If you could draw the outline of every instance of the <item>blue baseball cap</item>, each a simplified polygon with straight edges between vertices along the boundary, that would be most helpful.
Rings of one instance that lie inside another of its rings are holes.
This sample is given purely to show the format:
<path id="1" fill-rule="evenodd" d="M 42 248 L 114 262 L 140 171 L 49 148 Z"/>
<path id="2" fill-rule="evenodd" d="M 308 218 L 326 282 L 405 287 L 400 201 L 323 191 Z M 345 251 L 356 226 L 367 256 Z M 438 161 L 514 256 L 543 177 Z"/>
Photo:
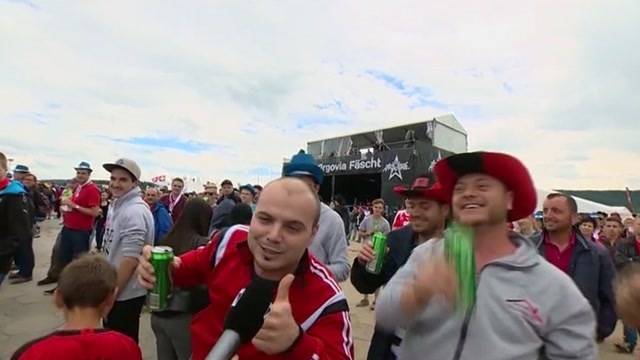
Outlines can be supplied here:
<path id="1" fill-rule="evenodd" d="M 284 170 L 284 176 L 297 177 L 307 176 L 312 177 L 316 184 L 321 185 L 323 181 L 324 175 L 322 169 L 317 165 L 315 160 L 312 155 L 304 153 L 304 150 L 300 150 L 297 154 L 293 156 L 289 164 L 285 165 Z"/>

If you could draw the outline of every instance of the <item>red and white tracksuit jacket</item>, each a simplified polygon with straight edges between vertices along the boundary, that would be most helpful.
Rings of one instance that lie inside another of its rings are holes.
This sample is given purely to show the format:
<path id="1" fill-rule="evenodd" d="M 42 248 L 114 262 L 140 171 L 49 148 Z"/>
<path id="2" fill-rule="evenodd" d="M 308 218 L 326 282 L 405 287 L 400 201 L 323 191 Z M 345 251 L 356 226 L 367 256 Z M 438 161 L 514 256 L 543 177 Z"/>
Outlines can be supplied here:
<path id="1" fill-rule="evenodd" d="M 289 297 L 294 318 L 304 331 L 303 335 L 288 352 L 275 355 L 268 355 L 258 350 L 249 342 L 242 345 L 237 352 L 241 360 L 276 359 L 294 359 L 309 360 L 332 359 L 353 359 L 353 345 L 351 325 L 346 298 L 328 269 L 307 252 L 302 259 L 291 287 Z M 253 257 L 247 244 L 248 226 L 234 226 L 225 232 L 221 239 L 221 234 L 216 235 L 208 245 L 181 255 L 182 265 L 172 273 L 172 279 L 176 287 L 188 287 L 206 284 L 209 290 L 210 305 L 194 316 L 191 326 L 193 360 L 204 359 L 223 331 L 224 321 L 234 299 L 251 281 L 254 273 L 253 266 Z"/>
<path id="2" fill-rule="evenodd" d="M 405 210 L 400 210 L 396 213 L 392 226 L 392 230 L 395 230 L 405 226 L 409 224 L 410 222 L 410 217 L 407 211 Z"/>

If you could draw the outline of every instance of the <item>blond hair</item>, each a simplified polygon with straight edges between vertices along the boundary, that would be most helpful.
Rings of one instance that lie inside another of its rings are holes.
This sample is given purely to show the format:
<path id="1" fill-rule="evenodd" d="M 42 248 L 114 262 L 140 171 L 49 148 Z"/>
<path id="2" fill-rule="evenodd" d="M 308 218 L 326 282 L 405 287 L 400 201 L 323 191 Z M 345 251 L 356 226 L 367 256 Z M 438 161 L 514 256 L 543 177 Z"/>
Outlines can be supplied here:
<path id="1" fill-rule="evenodd" d="M 8 161 L 5 155 L 1 152 L 0 153 L 0 167 L 6 171 L 8 171 Z"/>

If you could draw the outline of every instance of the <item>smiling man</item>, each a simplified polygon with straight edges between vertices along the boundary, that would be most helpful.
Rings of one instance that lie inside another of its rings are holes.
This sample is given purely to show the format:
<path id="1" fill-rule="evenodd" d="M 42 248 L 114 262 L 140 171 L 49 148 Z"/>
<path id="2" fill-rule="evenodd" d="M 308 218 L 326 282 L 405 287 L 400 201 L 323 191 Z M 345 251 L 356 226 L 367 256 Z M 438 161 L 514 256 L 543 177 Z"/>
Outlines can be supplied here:
<path id="1" fill-rule="evenodd" d="M 181 214 L 183 210 L 187 200 L 183 193 L 184 187 L 184 180 L 180 178 L 173 178 L 171 186 L 171 192 L 161 197 L 160 201 L 168 210 L 171 215 L 173 224 L 175 223 Z"/>
<path id="2" fill-rule="evenodd" d="M 154 221 L 149 207 L 140 196 L 140 189 L 138 185 L 141 174 L 140 168 L 133 160 L 122 158 L 113 163 L 103 164 L 104 169 L 110 172 L 110 188 L 114 200 L 110 204 L 105 227 L 103 251 L 106 255 L 108 261 L 117 269 L 117 289 L 116 300 L 104 323 L 105 327 L 123 333 L 138 343 L 138 338 L 140 314 L 146 297 L 146 290 L 139 285 L 134 275 L 143 246 L 148 244 L 152 244 L 154 240 Z"/>
<path id="3" fill-rule="evenodd" d="M 597 337 L 599 341 L 607 337 L 613 332 L 617 319 L 614 308 L 615 304 L 613 290 L 614 267 L 612 257 L 606 250 L 590 240 L 585 238 L 576 226 L 578 215 L 577 203 L 571 196 L 559 193 L 553 193 L 548 195 L 543 204 L 544 231 L 536 236 L 532 237 L 532 241 L 536 244 L 541 255 L 556 267 L 571 277 L 591 305 L 597 317 Z"/>
<path id="4" fill-rule="evenodd" d="M 456 222 L 472 230 L 473 255 L 475 260 L 476 300 L 467 308 L 451 308 L 455 301 L 458 283 L 453 264 L 447 263 L 444 243 L 449 240 L 434 239 L 415 248 L 407 263 L 400 269 L 383 290 L 376 308 L 376 323 L 386 329 L 405 328 L 406 332 L 399 350 L 399 359 L 452 360 L 486 359 L 497 360 L 536 360 L 540 358 L 593 360 L 597 356 L 594 315 L 588 303 L 568 277 L 552 265 L 541 259 L 532 243 L 524 237 L 508 230 L 507 223 L 530 215 L 536 207 L 536 192 L 528 171 L 520 161 L 506 154 L 481 152 L 454 155 L 437 163 L 434 169 L 437 178 L 450 197 L 453 216 Z"/>
<path id="5" fill-rule="evenodd" d="M 236 226 L 217 236 L 206 246 L 187 253 L 174 260 L 171 271 L 173 285 L 180 287 L 189 287 L 205 284 L 209 287 L 210 305 L 197 316 L 192 323 L 193 360 L 202 360 L 222 334 L 225 318 L 238 294 L 246 288 L 255 276 L 274 282 L 274 287 L 279 285 L 277 294 L 260 330 L 250 342 L 241 345 L 237 352 L 240 359 L 256 360 L 269 359 L 353 359 L 353 346 L 347 301 L 341 289 L 324 266 L 310 254 L 307 249 L 317 231 L 320 212 L 320 203 L 317 195 L 300 179 L 286 178 L 273 181 L 264 188 L 249 228 L 245 226 Z M 138 269 L 140 283 L 147 288 L 152 288 L 154 282 L 153 269 L 149 261 L 151 247 L 145 247 Z"/>
<path id="6" fill-rule="evenodd" d="M 415 179 L 411 187 L 401 186 L 394 187 L 394 192 L 405 198 L 406 210 L 410 218 L 409 224 L 390 232 L 388 236 L 388 251 L 384 257 L 382 269 L 379 274 L 372 274 L 365 269 L 366 264 L 376 257 L 370 243 L 364 243 L 360 252 L 353 263 L 351 274 L 351 281 L 357 291 L 363 294 L 369 294 L 387 283 L 393 276 L 406 262 L 414 249 L 419 245 L 435 238 L 441 238 L 449 212 L 448 197 L 441 187 L 435 180 L 433 174 L 424 174 Z M 396 360 L 398 349 L 402 339 L 403 330 L 398 330 L 391 332 L 376 327 L 368 352 L 367 359 L 372 360 Z"/>

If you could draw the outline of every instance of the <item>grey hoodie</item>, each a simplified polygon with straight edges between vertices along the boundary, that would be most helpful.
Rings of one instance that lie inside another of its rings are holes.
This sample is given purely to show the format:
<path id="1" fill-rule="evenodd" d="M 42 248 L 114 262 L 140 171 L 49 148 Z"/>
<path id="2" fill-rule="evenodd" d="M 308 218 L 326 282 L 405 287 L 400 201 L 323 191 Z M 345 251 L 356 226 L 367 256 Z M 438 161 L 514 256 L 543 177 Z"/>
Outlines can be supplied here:
<path id="1" fill-rule="evenodd" d="M 420 313 L 408 319 L 400 307 L 400 295 L 424 262 L 435 256 L 443 256 L 443 241 L 439 239 L 432 240 L 415 248 L 406 265 L 399 270 L 383 290 L 376 305 L 376 320 L 378 325 L 389 330 L 405 327 L 406 333 L 401 345 L 399 359 L 444 360 L 482 360 L 575 359 L 588 360 L 597 358 L 597 348 L 595 342 L 596 319 L 589 304 L 569 277 L 539 256 L 532 242 L 512 232 L 509 237 L 518 247 L 514 253 L 489 263 L 477 275 L 477 299 L 474 309 L 465 315 L 450 310 L 442 296 L 436 296 Z"/>
<path id="2" fill-rule="evenodd" d="M 148 206 L 140 197 L 140 188 L 136 187 L 110 204 L 105 226 L 103 251 L 106 255 L 109 262 L 117 269 L 124 257 L 132 257 L 137 258 L 141 253 L 143 246 L 147 244 L 153 244 L 154 236 L 154 220 Z M 139 285 L 134 274 L 121 292 L 117 300 L 122 301 L 146 295 L 146 290 Z"/>
<path id="3" fill-rule="evenodd" d="M 344 229 L 344 224 L 339 214 L 323 203 L 321 203 L 321 212 L 318 226 L 318 230 L 308 249 L 321 262 L 329 268 L 338 282 L 344 281 L 349 277 L 350 265 L 348 260 L 346 236 Z"/>

